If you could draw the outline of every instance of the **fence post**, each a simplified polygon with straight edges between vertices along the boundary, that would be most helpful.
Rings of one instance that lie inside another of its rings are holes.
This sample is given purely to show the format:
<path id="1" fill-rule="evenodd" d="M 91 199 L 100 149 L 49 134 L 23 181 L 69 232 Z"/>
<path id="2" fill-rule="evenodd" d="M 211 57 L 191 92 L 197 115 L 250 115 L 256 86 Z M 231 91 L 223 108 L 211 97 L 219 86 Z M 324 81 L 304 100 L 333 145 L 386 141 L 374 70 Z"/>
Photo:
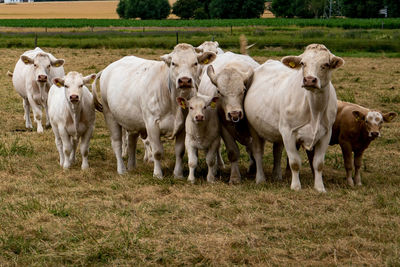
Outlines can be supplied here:
<path id="1" fill-rule="evenodd" d="M 231 28 L 231 36 L 233 34 L 232 25 L 230 26 Z"/>
<path id="2" fill-rule="evenodd" d="M 37 47 L 37 43 L 38 37 L 36 32 L 35 31 L 35 36 L 34 45 L 35 49 Z"/>
<path id="3" fill-rule="evenodd" d="M 179 39 L 178 30 L 176 33 L 176 44 L 180 43 L 179 42 Z"/>

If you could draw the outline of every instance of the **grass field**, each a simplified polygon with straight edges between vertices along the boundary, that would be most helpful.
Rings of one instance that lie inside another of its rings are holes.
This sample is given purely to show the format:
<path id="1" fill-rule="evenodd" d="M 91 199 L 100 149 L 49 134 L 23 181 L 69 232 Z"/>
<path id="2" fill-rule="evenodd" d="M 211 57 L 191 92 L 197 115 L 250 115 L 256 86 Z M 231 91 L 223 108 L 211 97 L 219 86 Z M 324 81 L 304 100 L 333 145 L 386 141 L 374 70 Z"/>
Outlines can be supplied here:
<path id="1" fill-rule="evenodd" d="M 143 150 L 140 143 L 138 149 L 138 169 L 122 177 L 116 173 L 116 163 L 102 114 L 97 113 L 96 127 L 89 154 L 90 169 L 84 172 L 80 171 L 80 157 L 78 153 L 78 164 L 68 171 L 63 171 L 58 165 L 58 157 L 52 131 L 47 129 L 43 135 L 24 130 L 22 100 L 13 89 L 9 78 L 4 74 L 12 68 L 23 49 L 0 49 L 2 60 L 0 64 L 0 126 L 0 265 L 10 266 L 101 265 L 195 265 L 230 266 L 234 265 L 283 266 L 322 266 L 347 265 L 400 266 L 400 119 L 384 126 L 381 138 L 374 142 L 365 153 L 362 173 L 363 187 L 349 188 L 344 179 L 343 161 L 338 147 L 329 147 L 323 178 L 328 194 L 318 194 L 313 189 L 313 180 L 306 159 L 301 170 L 302 191 L 291 192 L 289 179 L 279 182 L 268 180 L 266 185 L 256 186 L 252 177 L 247 177 L 242 184 L 234 186 L 227 185 L 229 169 L 223 171 L 222 180 L 211 186 L 203 181 L 195 185 L 171 178 L 174 161 L 172 143 L 165 141 L 166 154 L 163 166 L 166 176 L 162 181 L 152 178 L 152 166 L 142 163 Z M 339 99 L 355 102 L 379 110 L 400 112 L 400 59 L 383 57 L 369 58 L 346 58 L 346 64 L 333 75 Z M 99 71 L 107 65 L 125 55 L 132 54 L 154 59 L 169 50 L 159 49 L 84 49 L 50 48 L 51 53 L 66 60 L 66 71 L 76 70 L 87 74 Z M 271 146 L 267 144 L 264 166 L 267 177 L 271 177 L 272 163 Z M 243 176 L 248 163 L 243 153 L 240 166 Z M 198 176 L 206 176 L 205 163 L 202 159 Z M 256 56 L 256 61 L 263 62 L 268 58 Z"/>

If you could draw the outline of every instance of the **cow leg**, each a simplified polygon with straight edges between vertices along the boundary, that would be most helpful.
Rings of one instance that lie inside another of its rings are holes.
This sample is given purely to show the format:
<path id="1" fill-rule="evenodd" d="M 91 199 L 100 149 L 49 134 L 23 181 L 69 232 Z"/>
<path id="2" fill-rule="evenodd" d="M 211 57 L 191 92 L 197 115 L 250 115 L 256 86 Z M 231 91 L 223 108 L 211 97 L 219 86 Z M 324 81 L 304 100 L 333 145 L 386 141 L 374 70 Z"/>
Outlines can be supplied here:
<path id="1" fill-rule="evenodd" d="M 67 169 L 71 166 L 70 159 L 71 152 L 73 148 L 73 144 L 71 142 L 71 138 L 64 128 L 59 131 L 60 132 L 61 140 L 62 140 L 64 159 L 63 168 L 66 169 Z"/>
<path id="2" fill-rule="evenodd" d="M 197 166 L 198 158 L 198 153 L 197 149 L 187 144 L 186 145 L 186 146 L 188 154 L 188 158 L 189 172 L 188 181 L 192 183 L 195 183 L 195 170 Z"/>
<path id="3" fill-rule="evenodd" d="M 215 176 L 217 164 L 216 163 L 218 151 L 218 149 L 220 146 L 220 138 L 217 138 L 212 144 L 210 148 L 208 150 L 206 156 L 206 162 L 208 167 L 207 182 L 213 183 L 214 181 L 215 183 Z"/>
<path id="4" fill-rule="evenodd" d="M 324 165 L 324 160 L 326 151 L 329 145 L 329 143 L 331 135 L 332 134 L 328 133 L 320 139 L 318 143 L 315 146 L 313 150 L 314 150 L 314 156 L 312 162 L 313 162 L 314 174 L 314 187 L 317 191 L 321 193 L 325 193 L 326 191 L 323 182 L 322 172 Z"/>
<path id="5" fill-rule="evenodd" d="M 122 140 L 122 157 L 126 157 L 128 155 L 129 137 L 129 132 L 127 130 L 123 129 L 122 130 L 122 134 L 121 132 L 122 136 L 121 138 Z"/>
<path id="6" fill-rule="evenodd" d="M 217 152 L 217 166 L 219 169 L 223 169 L 225 168 L 225 164 L 221 154 L 222 148 L 220 145 Z M 219 143 L 221 144 L 221 138 Z"/>
<path id="7" fill-rule="evenodd" d="M 241 179 L 241 177 L 238 162 L 240 154 L 239 148 L 231 134 L 228 131 L 225 127 L 222 127 L 222 137 L 226 147 L 228 154 L 228 159 L 230 160 L 231 166 L 231 171 L 229 183 L 231 184 L 240 183 Z"/>
<path id="8" fill-rule="evenodd" d="M 301 185 L 299 177 L 299 173 L 301 165 L 301 158 L 299 154 L 299 152 L 296 147 L 296 141 L 294 137 L 292 135 L 288 134 L 283 134 L 282 136 L 284 144 L 289 160 L 289 164 L 291 169 L 292 175 L 291 185 L 291 189 L 297 191 L 301 189 Z M 289 133 L 290 131 L 286 130 L 282 130 L 281 133 L 285 133 L 285 132 Z"/>
<path id="9" fill-rule="evenodd" d="M 255 159 L 253 153 L 251 149 L 251 145 L 247 146 L 246 145 L 246 150 L 248 154 L 249 158 L 249 166 L 247 170 L 248 175 L 249 174 L 253 174 L 256 173 L 256 164 Z"/>
<path id="10" fill-rule="evenodd" d="M 174 174 L 175 178 L 183 178 L 183 158 L 185 151 L 185 131 L 183 130 L 176 135 L 175 146 L 175 158 L 176 158 L 174 170 Z"/>
<path id="11" fill-rule="evenodd" d="M 274 159 L 272 177 L 276 180 L 282 180 L 282 176 L 281 163 L 282 154 L 283 148 L 284 148 L 283 143 L 273 143 L 273 155 Z"/>
<path id="12" fill-rule="evenodd" d="M 62 168 L 64 163 L 64 159 L 63 146 L 62 141 L 57 127 L 54 127 L 53 130 L 55 137 L 55 141 L 56 145 L 59 155 L 59 163 Z"/>
<path id="13" fill-rule="evenodd" d="M 263 170 L 263 166 L 262 159 L 263 158 L 265 141 L 264 139 L 260 138 L 252 127 L 250 127 L 250 131 L 252 136 L 252 150 L 255 161 L 256 167 L 256 182 L 257 184 L 264 183 L 266 182 L 265 175 Z"/>
<path id="14" fill-rule="evenodd" d="M 76 150 L 78 145 L 79 139 L 74 139 L 71 135 L 70 139 L 72 146 L 72 148 L 70 156 L 70 164 L 73 165 L 75 163 L 76 159 Z"/>
<path id="15" fill-rule="evenodd" d="M 158 124 L 156 124 L 154 119 L 154 122 L 149 123 L 151 124 L 146 125 L 146 129 L 148 134 L 148 138 L 150 142 L 152 152 L 153 156 L 154 164 L 153 176 L 157 178 L 162 179 L 163 177 L 161 165 L 161 160 L 163 156 L 164 150 L 163 152 L 163 147 L 160 138 L 160 130 Z"/>
<path id="16" fill-rule="evenodd" d="M 103 107 L 103 112 L 107 125 L 110 130 L 110 136 L 113 150 L 115 154 L 117 162 L 117 171 L 120 175 L 126 173 L 126 169 L 122 156 L 122 127 L 117 123 L 109 110 L 107 105 L 104 102 Z"/>
<path id="17" fill-rule="evenodd" d="M 48 110 L 48 106 L 46 102 L 45 106 L 46 120 L 46 127 L 47 129 L 51 128 L 50 120 Z"/>
<path id="18" fill-rule="evenodd" d="M 361 180 L 360 169 L 362 164 L 362 160 L 363 152 L 355 152 L 354 155 L 354 164 L 355 170 L 354 181 L 357 186 L 361 186 L 362 184 Z"/>
<path id="19" fill-rule="evenodd" d="M 81 138 L 80 150 L 82 158 L 82 162 L 81 167 L 82 170 L 85 170 L 89 168 L 88 159 L 89 145 L 90 139 L 92 135 L 93 129 L 94 127 L 92 126 L 87 130 Z"/>
<path id="20" fill-rule="evenodd" d="M 26 128 L 31 129 L 33 128 L 30 116 L 30 106 L 29 102 L 27 98 L 23 98 L 24 115 L 25 122 Z"/>
<path id="21" fill-rule="evenodd" d="M 28 95 L 28 99 L 30 104 L 32 107 L 33 114 L 34 118 L 34 120 L 37 124 L 37 132 L 39 133 L 43 133 L 42 118 L 42 111 L 41 106 L 37 105 L 31 96 Z"/>
<path id="22" fill-rule="evenodd" d="M 152 152 L 151 150 L 151 146 L 149 141 L 147 137 L 146 139 L 141 138 L 142 141 L 144 146 L 144 159 L 143 157 L 144 162 L 149 162 L 147 163 L 153 162 Z"/>
<path id="23" fill-rule="evenodd" d="M 126 130 L 126 134 L 128 135 L 127 143 L 128 147 L 127 146 L 128 154 L 128 164 L 127 166 L 129 171 L 133 170 L 136 166 L 136 153 L 137 141 L 139 134 L 135 133 L 128 133 Z"/>
<path id="24" fill-rule="evenodd" d="M 354 183 L 352 177 L 352 171 L 353 167 L 352 158 L 352 151 L 351 144 L 349 143 L 344 143 L 340 144 L 342 151 L 346 173 L 346 179 L 349 185 L 353 187 L 354 185 Z"/>

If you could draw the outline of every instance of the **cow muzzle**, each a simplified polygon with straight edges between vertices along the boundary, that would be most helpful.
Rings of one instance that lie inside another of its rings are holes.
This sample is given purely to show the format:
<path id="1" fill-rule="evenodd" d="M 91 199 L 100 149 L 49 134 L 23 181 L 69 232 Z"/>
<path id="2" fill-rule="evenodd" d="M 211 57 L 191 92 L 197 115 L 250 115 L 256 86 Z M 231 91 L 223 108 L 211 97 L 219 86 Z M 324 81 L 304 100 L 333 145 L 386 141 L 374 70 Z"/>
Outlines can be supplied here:
<path id="1" fill-rule="evenodd" d="M 242 118 L 243 120 L 243 112 L 241 111 L 231 111 L 233 112 L 228 112 L 228 118 L 232 121 L 236 123 L 237 122 L 239 122 Z"/>
<path id="2" fill-rule="evenodd" d="M 316 77 L 310 76 L 308 76 L 303 78 L 303 83 L 302 87 L 306 88 L 319 89 L 318 83 L 318 79 Z"/>
<path id="3" fill-rule="evenodd" d="M 47 82 L 47 75 L 38 75 L 37 81 L 41 83 L 43 83 Z"/>
<path id="4" fill-rule="evenodd" d="M 369 131 L 369 138 L 370 136 L 373 140 L 374 139 L 378 137 L 380 137 L 380 132 L 375 131 L 371 131 L 370 133 Z"/>
<path id="5" fill-rule="evenodd" d="M 77 95 L 70 95 L 70 102 L 74 104 L 78 103 L 79 101 L 79 96 Z"/>
<path id="6" fill-rule="evenodd" d="M 192 88 L 193 86 L 193 80 L 191 78 L 187 77 L 182 77 L 178 79 L 178 88 Z"/>
<path id="7" fill-rule="evenodd" d="M 204 121 L 204 116 L 202 115 L 196 115 L 195 118 L 196 123 L 197 122 L 201 122 Z"/>

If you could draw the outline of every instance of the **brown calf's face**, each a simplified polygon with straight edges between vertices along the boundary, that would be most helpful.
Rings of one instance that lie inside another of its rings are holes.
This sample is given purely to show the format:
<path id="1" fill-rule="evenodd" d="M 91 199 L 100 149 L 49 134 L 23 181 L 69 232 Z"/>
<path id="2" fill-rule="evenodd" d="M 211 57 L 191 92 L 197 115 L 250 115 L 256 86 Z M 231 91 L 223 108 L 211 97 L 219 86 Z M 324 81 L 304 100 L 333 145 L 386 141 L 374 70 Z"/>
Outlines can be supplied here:
<path id="1" fill-rule="evenodd" d="M 75 105 L 79 104 L 82 98 L 82 94 L 83 86 L 86 84 L 90 83 L 96 78 L 96 74 L 91 74 L 85 77 L 83 77 L 81 73 L 75 72 L 70 72 L 63 78 L 55 78 L 53 79 L 53 83 L 58 87 L 64 87 L 65 89 L 65 95 L 67 100 L 70 104 Z"/>
<path id="2" fill-rule="evenodd" d="M 190 99 L 191 100 L 186 100 L 185 98 L 179 97 L 177 99 L 178 104 L 184 109 L 188 107 L 189 111 L 188 115 L 195 124 L 200 123 L 206 120 L 208 120 L 206 110 L 208 107 L 215 108 L 218 97 L 200 96 L 195 96 Z"/>
<path id="3" fill-rule="evenodd" d="M 55 60 L 51 60 L 49 56 L 46 54 L 39 53 L 33 58 L 23 55 L 21 57 L 22 62 L 23 62 L 27 65 L 32 65 L 34 73 L 34 76 L 37 82 L 43 84 L 47 82 L 51 67 L 60 67 L 64 64 L 64 60 L 62 59 Z"/>
<path id="4" fill-rule="evenodd" d="M 234 68 L 226 68 L 216 75 L 211 64 L 207 69 L 207 74 L 213 84 L 217 87 L 218 93 L 221 99 L 220 102 L 224 110 L 227 121 L 237 122 L 244 118 L 243 103 L 246 90 L 250 87 L 253 79 L 254 71 L 251 69 L 246 73 L 240 71 Z"/>
<path id="5" fill-rule="evenodd" d="M 318 89 L 324 88 L 330 83 L 332 70 L 336 69 L 340 67 L 344 64 L 344 60 L 341 58 L 333 55 L 324 45 L 317 44 L 313 44 L 308 46 L 302 55 L 298 56 L 287 56 L 282 59 L 282 63 L 291 68 L 302 68 L 303 74 L 303 78 L 302 85 L 305 89 L 313 91 L 313 90 Z"/>
<path id="6" fill-rule="evenodd" d="M 170 54 L 163 55 L 161 58 L 169 67 L 170 71 L 170 77 L 171 81 L 175 86 L 178 90 L 178 96 L 189 97 L 191 93 L 196 90 L 199 83 L 200 76 L 202 68 L 202 65 L 210 63 L 216 58 L 216 54 L 211 52 L 203 52 L 197 53 L 194 47 L 188 44 L 178 44 Z"/>
<path id="7" fill-rule="evenodd" d="M 374 139 L 381 136 L 380 132 L 383 122 L 389 122 L 397 116 L 397 113 L 393 112 L 391 112 L 383 114 L 379 112 L 375 111 L 369 111 L 366 115 L 361 113 L 360 111 L 353 111 L 352 113 L 356 120 L 360 122 L 367 133 L 369 138 Z"/>

